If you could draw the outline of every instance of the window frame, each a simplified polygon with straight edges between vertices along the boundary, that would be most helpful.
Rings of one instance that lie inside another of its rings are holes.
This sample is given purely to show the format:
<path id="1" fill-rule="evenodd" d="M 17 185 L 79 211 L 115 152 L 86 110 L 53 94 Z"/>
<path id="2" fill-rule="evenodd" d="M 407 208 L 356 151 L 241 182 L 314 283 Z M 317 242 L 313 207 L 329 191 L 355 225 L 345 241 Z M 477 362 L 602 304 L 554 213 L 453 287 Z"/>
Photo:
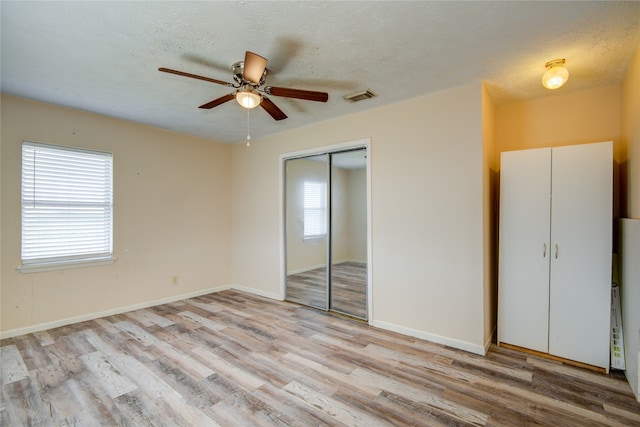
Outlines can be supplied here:
<path id="1" fill-rule="evenodd" d="M 328 211 L 327 200 L 327 183 L 321 181 L 305 180 L 303 186 L 303 239 L 306 240 L 324 238 L 327 234 L 327 215 Z M 317 222 L 317 232 L 311 233 L 307 233 L 307 227 L 308 221 L 307 213 L 309 212 L 317 213 L 313 216 L 320 216 L 320 221 Z M 309 186 L 313 185 L 318 187 L 318 190 L 314 191 L 307 191 Z M 316 199 L 312 200 L 306 196 L 309 194 L 314 195 L 318 195 Z M 309 203 L 315 206 L 308 206 Z"/>
<path id="2" fill-rule="evenodd" d="M 111 264 L 116 261 L 113 254 L 113 154 L 109 152 L 28 141 L 23 141 L 21 148 L 21 188 L 20 192 L 21 224 L 20 264 L 18 271 L 27 273 Z M 56 248 L 47 252 L 39 249 L 25 248 L 25 245 L 39 244 L 40 219 L 61 220 L 70 226 L 58 236 L 50 232 L 42 241 L 56 242 Z M 92 222 L 99 224 L 90 229 L 103 236 L 95 239 L 91 248 L 82 252 L 78 237 L 78 221 L 87 220 L 87 213 Z M 36 160 L 38 154 L 53 161 L 37 169 Z M 95 178 L 85 176 L 75 179 L 66 179 L 79 171 L 84 175 L 93 171 Z M 73 188 L 81 183 L 83 188 L 87 183 L 96 185 L 96 189 L 89 190 Z M 64 156 L 70 156 L 68 161 L 80 161 L 75 167 L 65 163 Z M 36 220 L 36 224 L 31 227 L 24 223 Z M 97 168 L 89 167 L 89 163 L 97 164 Z M 35 188 L 40 178 L 40 188 Z M 45 157 L 45 151 L 52 157 Z M 49 192 L 44 191 L 44 184 Z"/>

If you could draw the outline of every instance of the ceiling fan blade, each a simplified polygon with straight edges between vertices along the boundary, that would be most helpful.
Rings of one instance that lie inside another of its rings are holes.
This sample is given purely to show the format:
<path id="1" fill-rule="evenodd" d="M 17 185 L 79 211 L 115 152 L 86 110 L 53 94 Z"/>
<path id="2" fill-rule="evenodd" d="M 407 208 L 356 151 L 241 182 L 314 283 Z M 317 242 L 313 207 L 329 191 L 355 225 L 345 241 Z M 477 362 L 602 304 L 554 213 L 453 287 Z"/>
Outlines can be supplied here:
<path id="1" fill-rule="evenodd" d="M 263 100 L 260 104 L 260 106 L 276 120 L 279 121 L 287 118 L 287 115 L 269 99 L 263 96 Z"/>
<path id="2" fill-rule="evenodd" d="M 277 96 L 307 100 L 321 102 L 327 102 L 328 98 L 328 93 L 322 92 L 303 90 L 287 88 L 277 87 L 272 87 L 270 86 L 265 88 L 265 92 L 272 95 Z"/>
<path id="3" fill-rule="evenodd" d="M 235 99 L 235 93 L 231 93 L 218 98 L 213 100 L 200 106 L 199 107 L 199 108 L 206 109 L 210 109 L 217 106 L 229 101 Z"/>
<path id="4" fill-rule="evenodd" d="M 262 77 L 266 68 L 267 63 L 267 59 L 249 51 L 246 51 L 245 55 L 243 71 L 243 79 L 256 84 L 259 84 Z"/>
<path id="5" fill-rule="evenodd" d="M 215 79 L 184 72 L 167 68 L 162 67 L 158 69 L 159 71 L 173 74 L 188 77 L 197 79 L 214 83 L 226 86 L 232 86 L 232 84 L 230 83 Z"/>

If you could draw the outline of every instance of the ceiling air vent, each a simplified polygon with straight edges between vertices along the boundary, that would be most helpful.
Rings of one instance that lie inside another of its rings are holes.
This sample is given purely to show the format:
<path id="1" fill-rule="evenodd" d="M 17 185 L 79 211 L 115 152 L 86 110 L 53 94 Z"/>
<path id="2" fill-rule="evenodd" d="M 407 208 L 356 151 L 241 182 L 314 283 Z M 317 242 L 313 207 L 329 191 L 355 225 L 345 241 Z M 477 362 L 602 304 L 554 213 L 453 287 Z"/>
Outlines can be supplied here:
<path id="1" fill-rule="evenodd" d="M 345 100 L 352 103 L 372 98 L 376 96 L 376 94 L 367 88 L 366 90 L 347 95 L 343 96 Z"/>

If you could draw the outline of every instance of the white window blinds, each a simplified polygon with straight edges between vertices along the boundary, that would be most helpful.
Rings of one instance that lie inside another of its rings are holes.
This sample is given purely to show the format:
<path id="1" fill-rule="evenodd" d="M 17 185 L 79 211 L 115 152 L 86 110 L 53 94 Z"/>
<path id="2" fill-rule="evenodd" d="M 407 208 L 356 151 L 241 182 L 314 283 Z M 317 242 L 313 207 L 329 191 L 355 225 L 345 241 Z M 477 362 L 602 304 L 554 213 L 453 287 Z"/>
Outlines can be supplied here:
<path id="1" fill-rule="evenodd" d="M 326 183 L 320 182 L 304 181 L 304 238 L 309 238 L 322 236 L 326 234 L 326 224 L 327 220 L 326 215 L 327 210 Z"/>
<path id="2" fill-rule="evenodd" d="M 112 252 L 112 154 L 29 142 L 24 142 L 22 148 L 22 265 L 33 265 L 48 263 L 92 260 L 110 257 Z"/>

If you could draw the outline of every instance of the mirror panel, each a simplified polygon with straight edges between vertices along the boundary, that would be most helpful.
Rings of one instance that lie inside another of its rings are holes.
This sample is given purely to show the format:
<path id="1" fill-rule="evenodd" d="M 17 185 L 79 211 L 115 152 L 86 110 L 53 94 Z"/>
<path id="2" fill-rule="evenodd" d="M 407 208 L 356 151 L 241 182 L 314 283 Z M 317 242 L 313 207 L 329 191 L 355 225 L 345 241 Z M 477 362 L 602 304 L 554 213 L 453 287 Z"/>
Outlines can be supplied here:
<path id="1" fill-rule="evenodd" d="M 331 154 L 331 254 L 330 309 L 362 319 L 367 319 L 367 201 L 366 166 L 366 149 Z"/>
<path id="2" fill-rule="evenodd" d="M 328 309 L 328 220 L 329 202 L 328 198 L 329 184 L 329 154 L 286 160 L 285 182 L 286 258 L 287 273 L 286 284 L 286 300 L 326 310 Z"/>

